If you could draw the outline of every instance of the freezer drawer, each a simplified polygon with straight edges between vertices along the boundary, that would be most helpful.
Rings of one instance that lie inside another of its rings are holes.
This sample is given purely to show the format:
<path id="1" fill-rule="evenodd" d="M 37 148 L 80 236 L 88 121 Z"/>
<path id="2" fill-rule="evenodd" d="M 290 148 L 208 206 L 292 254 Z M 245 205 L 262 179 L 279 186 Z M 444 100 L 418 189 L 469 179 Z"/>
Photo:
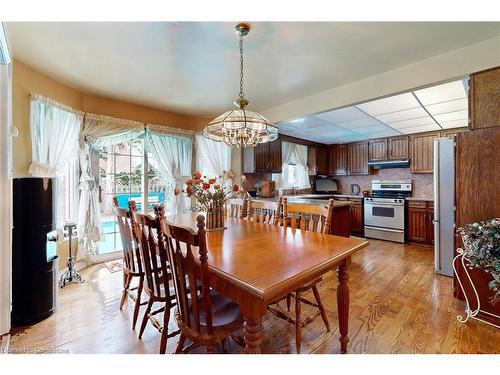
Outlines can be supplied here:
<path id="1" fill-rule="evenodd" d="M 377 227 L 369 226 L 364 226 L 365 230 L 364 233 L 365 237 L 391 241 L 402 243 L 406 242 L 405 241 L 405 235 L 404 230 L 400 229 L 393 229 Z"/>

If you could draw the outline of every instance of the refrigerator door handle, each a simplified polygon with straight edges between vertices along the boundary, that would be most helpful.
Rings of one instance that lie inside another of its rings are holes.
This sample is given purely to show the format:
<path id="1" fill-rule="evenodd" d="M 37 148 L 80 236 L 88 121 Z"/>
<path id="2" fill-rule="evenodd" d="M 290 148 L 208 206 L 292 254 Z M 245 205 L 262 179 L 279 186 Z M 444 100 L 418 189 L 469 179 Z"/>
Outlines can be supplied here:
<path id="1" fill-rule="evenodd" d="M 440 243 L 440 203 L 439 199 L 440 193 L 440 185 L 439 181 L 440 177 L 440 142 L 437 138 L 434 142 L 434 157 L 433 162 L 434 184 L 434 216 L 433 220 L 434 230 L 434 261 L 436 270 L 441 270 Z"/>

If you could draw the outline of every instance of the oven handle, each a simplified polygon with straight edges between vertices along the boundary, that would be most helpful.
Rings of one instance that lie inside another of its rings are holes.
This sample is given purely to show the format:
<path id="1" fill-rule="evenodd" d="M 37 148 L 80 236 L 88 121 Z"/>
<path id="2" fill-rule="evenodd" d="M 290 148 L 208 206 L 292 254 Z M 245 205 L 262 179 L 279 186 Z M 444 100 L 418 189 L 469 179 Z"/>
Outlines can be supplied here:
<path id="1" fill-rule="evenodd" d="M 374 202 L 366 202 L 365 200 L 365 206 L 389 206 L 393 207 L 404 206 L 404 203 L 395 203 L 397 202 L 392 203 Z"/>
<path id="2" fill-rule="evenodd" d="M 402 233 L 405 231 L 402 229 L 393 229 L 377 227 L 369 226 L 365 226 L 365 229 L 372 229 L 382 231 L 397 233 Z"/>

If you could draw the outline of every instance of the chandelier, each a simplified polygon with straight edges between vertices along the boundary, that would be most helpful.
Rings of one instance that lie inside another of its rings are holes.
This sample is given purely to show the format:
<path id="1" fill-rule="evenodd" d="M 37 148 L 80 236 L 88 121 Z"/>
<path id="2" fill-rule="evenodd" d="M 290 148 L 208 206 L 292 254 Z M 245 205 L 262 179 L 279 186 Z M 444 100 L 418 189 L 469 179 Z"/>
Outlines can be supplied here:
<path id="1" fill-rule="evenodd" d="M 243 37 L 248 34 L 250 28 L 248 24 L 241 23 L 235 26 L 235 32 L 239 35 L 240 59 L 240 90 L 239 95 L 233 103 L 238 109 L 228 111 L 219 116 L 208 124 L 204 129 L 203 133 L 206 137 L 216 141 L 222 141 L 232 147 L 254 147 L 259 143 L 263 143 L 276 140 L 278 136 L 278 127 L 258 113 L 244 109 L 250 102 L 244 97 L 243 88 Z"/>

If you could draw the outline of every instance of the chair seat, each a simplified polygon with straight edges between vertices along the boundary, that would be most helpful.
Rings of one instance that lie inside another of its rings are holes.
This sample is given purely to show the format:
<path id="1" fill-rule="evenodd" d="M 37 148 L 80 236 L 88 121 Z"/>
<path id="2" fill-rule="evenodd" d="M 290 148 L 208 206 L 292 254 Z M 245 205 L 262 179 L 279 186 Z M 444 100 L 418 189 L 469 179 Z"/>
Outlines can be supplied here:
<path id="1" fill-rule="evenodd" d="M 211 291 L 212 313 L 212 323 L 214 328 L 225 327 L 243 319 L 240 314 L 239 306 L 231 300 L 218 293 L 212 289 Z M 203 307 L 203 301 L 202 297 L 198 297 L 198 305 L 200 309 L 200 323 L 202 326 L 206 326 L 206 316 Z M 189 308 L 192 319 L 194 317 L 191 302 Z"/>

